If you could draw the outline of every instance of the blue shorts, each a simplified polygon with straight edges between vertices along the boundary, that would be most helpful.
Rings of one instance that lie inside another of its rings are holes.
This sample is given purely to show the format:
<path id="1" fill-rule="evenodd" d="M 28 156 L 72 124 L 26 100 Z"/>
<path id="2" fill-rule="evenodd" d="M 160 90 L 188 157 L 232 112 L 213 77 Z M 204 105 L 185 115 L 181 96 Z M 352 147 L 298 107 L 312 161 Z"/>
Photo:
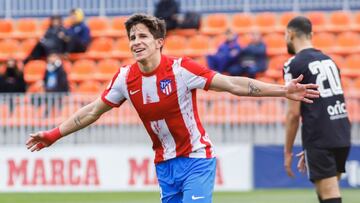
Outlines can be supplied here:
<path id="1" fill-rule="evenodd" d="M 196 158 L 179 157 L 156 164 L 156 172 L 161 191 L 161 199 L 162 203 L 212 203 L 212 193 L 214 188 L 216 167 L 216 159 L 214 158 L 209 159 L 205 158 Z"/>

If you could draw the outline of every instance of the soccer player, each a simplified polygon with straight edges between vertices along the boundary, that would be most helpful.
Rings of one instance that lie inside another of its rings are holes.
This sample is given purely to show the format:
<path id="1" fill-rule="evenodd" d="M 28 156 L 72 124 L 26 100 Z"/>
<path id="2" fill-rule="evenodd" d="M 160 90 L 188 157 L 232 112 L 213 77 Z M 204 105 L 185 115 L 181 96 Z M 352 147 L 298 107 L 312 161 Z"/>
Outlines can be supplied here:
<path id="1" fill-rule="evenodd" d="M 176 203 L 185 202 L 208 203 L 212 201 L 212 193 L 214 185 L 216 162 L 214 155 L 213 146 L 199 119 L 196 103 L 196 89 L 214 90 L 228 92 L 241 96 L 276 96 L 311 103 L 313 98 L 317 98 L 319 93 L 315 84 L 298 84 L 304 76 L 299 76 L 285 86 L 270 84 L 243 77 L 232 77 L 219 74 L 201 66 L 188 58 L 177 58 L 161 55 L 166 30 L 164 21 L 150 15 L 136 14 L 128 19 L 125 24 L 129 41 L 129 46 L 136 63 L 120 68 L 111 81 L 101 97 L 80 109 L 58 127 L 48 131 L 31 134 L 26 143 L 28 148 L 32 151 L 38 151 L 53 144 L 58 139 L 89 125 L 98 119 L 101 115 L 114 107 L 118 107 L 126 100 L 132 104 L 139 115 L 153 143 L 153 149 L 155 153 L 155 159 L 156 171 L 161 191 L 161 202 L 166 203 Z"/>
<path id="2" fill-rule="evenodd" d="M 310 105 L 304 102 L 288 100 L 288 105 L 286 119 L 286 138 L 284 150 L 284 166 L 289 176 L 295 176 L 291 170 L 292 154 L 292 150 L 298 127 L 300 115 L 302 118 L 302 143 L 304 151 L 304 155 L 300 153 L 299 169 L 304 170 L 304 156 L 309 180 L 315 184 L 316 190 L 320 203 L 341 203 L 341 197 L 339 189 L 339 181 L 341 173 L 345 172 L 345 163 L 348 156 L 350 145 L 350 124 L 348 119 L 342 87 L 338 68 L 332 59 L 319 50 L 313 48 L 311 41 L 312 33 L 312 24 L 307 18 L 299 16 L 294 18 L 288 23 L 285 35 L 289 54 L 295 54 L 295 56 L 289 59 L 284 66 L 284 77 L 286 82 L 292 82 L 292 78 L 296 78 L 300 75 L 304 75 L 303 83 L 315 83 L 319 86 L 320 98 L 315 100 L 313 104 Z"/>

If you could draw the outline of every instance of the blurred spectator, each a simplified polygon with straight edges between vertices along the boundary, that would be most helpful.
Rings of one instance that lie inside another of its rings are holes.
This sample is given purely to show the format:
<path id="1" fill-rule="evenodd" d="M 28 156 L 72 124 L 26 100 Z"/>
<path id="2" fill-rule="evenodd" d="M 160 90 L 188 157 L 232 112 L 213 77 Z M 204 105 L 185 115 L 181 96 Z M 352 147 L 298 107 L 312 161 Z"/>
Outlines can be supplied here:
<path id="1" fill-rule="evenodd" d="M 3 75 L 0 75 L 0 93 L 24 93 L 26 90 L 26 84 L 24 78 L 23 73 L 19 68 L 17 65 L 17 61 L 14 59 L 8 59 L 6 63 L 6 66 L 5 71 Z M 10 112 L 13 112 L 14 108 L 14 101 L 13 97 L 9 97 L 9 108 Z"/>
<path id="2" fill-rule="evenodd" d="M 218 49 L 216 54 L 207 56 L 207 62 L 209 67 L 214 70 L 220 73 L 228 73 L 232 76 L 233 72 L 230 68 L 231 68 L 235 65 L 239 65 L 239 58 L 242 51 L 241 47 L 237 41 L 238 37 L 238 35 L 233 33 L 231 30 L 227 30 L 226 33 L 226 39 L 224 43 L 220 45 Z"/>
<path id="3" fill-rule="evenodd" d="M 166 27 L 167 31 L 175 29 L 178 27 L 178 18 L 177 14 L 179 13 L 179 3 L 174 0 L 160 0 L 156 5 L 155 9 L 155 13 L 154 15 L 159 18 L 165 20 L 166 24 Z"/>
<path id="4" fill-rule="evenodd" d="M 8 59 L 7 62 L 5 71 L 3 75 L 2 75 L 0 79 L 1 83 L 0 88 L 0 92 L 15 93 L 22 93 L 26 91 L 26 84 L 24 80 L 23 72 L 21 71 L 17 65 L 17 61 L 14 59 Z"/>
<path id="5" fill-rule="evenodd" d="M 61 16 L 54 15 L 56 16 L 50 16 L 50 21 L 49 26 L 45 34 L 36 45 L 31 52 L 29 56 L 25 59 L 24 64 L 26 64 L 29 60 L 38 59 L 45 57 L 46 57 L 51 53 L 64 53 L 65 49 L 65 42 L 61 37 L 62 34 L 58 34 L 60 33 L 64 33 L 66 29 L 64 28 Z"/>
<path id="6" fill-rule="evenodd" d="M 262 40 L 261 34 L 259 33 L 254 33 L 253 32 L 251 41 L 247 47 L 243 49 L 241 54 L 240 61 L 241 61 L 240 65 L 242 69 L 242 74 L 247 74 L 250 78 L 255 78 L 256 74 L 260 72 L 264 72 L 265 71 L 267 67 L 267 63 L 266 46 L 264 42 Z"/>
<path id="7" fill-rule="evenodd" d="M 78 9 L 72 9 L 70 12 L 70 16 L 71 24 L 70 28 L 67 29 L 65 33 L 60 33 L 60 38 L 62 38 L 66 43 L 66 52 L 69 53 L 76 53 L 85 52 L 87 48 L 90 43 L 91 39 L 90 35 L 90 31 L 88 27 L 84 22 L 84 14 L 82 10 L 77 8 Z"/>
<path id="8" fill-rule="evenodd" d="M 44 81 L 43 85 L 44 85 L 45 92 L 68 92 L 69 90 L 69 86 L 67 78 L 67 75 L 63 66 L 61 59 L 58 54 L 50 54 L 47 60 L 47 68 L 44 77 Z"/>
<path id="9" fill-rule="evenodd" d="M 45 72 L 43 81 L 36 82 L 36 85 L 41 89 L 47 93 L 64 93 L 69 91 L 69 86 L 67 78 L 67 75 L 63 66 L 61 58 L 58 54 L 53 53 L 48 56 L 47 61 L 47 67 Z M 43 94 L 32 94 L 32 104 L 36 106 L 40 106 L 45 105 L 45 109 L 44 116 L 47 117 L 50 113 L 54 107 L 61 110 L 62 102 L 62 96 L 57 94 L 51 95 L 53 94 L 48 94 L 45 98 Z"/>
<path id="10" fill-rule="evenodd" d="M 179 25 L 178 27 L 182 29 L 196 29 L 198 30 L 200 28 L 201 16 L 199 13 L 191 11 L 187 11 L 183 17 L 178 19 Z"/>

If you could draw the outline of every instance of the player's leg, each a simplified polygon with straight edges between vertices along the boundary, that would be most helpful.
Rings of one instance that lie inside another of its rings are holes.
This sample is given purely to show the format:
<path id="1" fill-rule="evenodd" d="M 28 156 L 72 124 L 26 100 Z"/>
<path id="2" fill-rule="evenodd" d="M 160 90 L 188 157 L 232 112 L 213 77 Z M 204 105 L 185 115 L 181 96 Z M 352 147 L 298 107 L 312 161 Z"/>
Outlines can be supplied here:
<path id="1" fill-rule="evenodd" d="M 182 203 L 182 201 L 183 195 L 181 191 L 181 187 L 175 182 L 174 171 L 173 167 L 171 167 L 171 166 L 175 160 L 174 158 L 174 160 L 170 160 L 157 164 L 156 165 L 156 172 L 160 188 L 160 198 L 162 203 Z"/>
<path id="2" fill-rule="evenodd" d="M 305 150 L 305 159 L 308 170 L 308 174 L 309 178 L 315 185 L 317 194 L 318 194 L 319 200 L 320 203 L 340 203 L 341 199 L 339 187 L 337 177 L 337 169 L 335 155 L 330 149 L 310 148 Z"/>
<path id="3" fill-rule="evenodd" d="M 190 169 L 189 174 L 184 181 L 183 186 L 183 203 L 212 203 L 212 195 L 214 187 L 215 182 L 216 164 L 216 158 L 210 159 L 193 159 L 193 163 L 190 165 Z"/>

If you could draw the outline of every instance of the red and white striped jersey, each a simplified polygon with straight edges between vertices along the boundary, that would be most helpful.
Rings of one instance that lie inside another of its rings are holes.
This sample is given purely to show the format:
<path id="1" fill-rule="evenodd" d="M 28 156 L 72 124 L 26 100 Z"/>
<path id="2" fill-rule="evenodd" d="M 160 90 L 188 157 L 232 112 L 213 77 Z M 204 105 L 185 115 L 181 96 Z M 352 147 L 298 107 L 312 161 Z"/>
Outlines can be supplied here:
<path id="1" fill-rule="evenodd" d="M 200 121 L 197 110 L 196 97 L 196 89 L 199 88 L 207 90 L 215 73 L 209 69 L 205 68 L 188 58 L 172 58 L 162 55 L 160 64 L 152 73 L 145 73 L 141 72 L 137 64 L 122 67 L 113 78 L 107 89 L 102 93 L 102 100 L 107 104 L 114 107 L 118 107 L 126 100 L 132 103 L 141 119 L 153 143 L 153 149 L 155 152 L 155 163 L 181 156 L 199 158 L 212 158 L 214 155 L 212 144 Z"/>

